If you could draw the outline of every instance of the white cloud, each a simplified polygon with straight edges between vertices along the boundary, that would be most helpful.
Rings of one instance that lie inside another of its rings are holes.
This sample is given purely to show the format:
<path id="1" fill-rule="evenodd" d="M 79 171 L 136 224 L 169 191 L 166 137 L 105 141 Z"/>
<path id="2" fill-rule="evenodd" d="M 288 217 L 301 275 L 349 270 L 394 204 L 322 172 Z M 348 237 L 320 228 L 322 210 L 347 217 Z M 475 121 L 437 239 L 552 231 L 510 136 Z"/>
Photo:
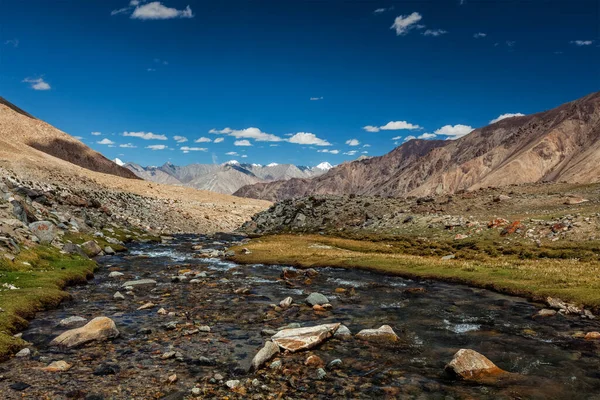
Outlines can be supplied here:
<path id="1" fill-rule="evenodd" d="M 323 99 L 322 95 L 321 97 L 311 97 L 310 100 L 312 101 L 316 101 L 323 100 Z"/>
<path id="2" fill-rule="evenodd" d="M 423 35 L 426 36 L 437 37 L 443 35 L 447 33 L 448 32 L 442 29 L 437 29 L 433 30 L 429 29 L 425 31 L 424 30 Z"/>
<path id="3" fill-rule="evenodd" d="M 404 142 L 406 142 L 411 140 L 418 139 L 414 136 L 412 135 L 410 135 L 404 138 Z M 397 138 L 400 139 L 400 137 Z"/>
<path id="4" fill-rule="evenodd" d="M 242 130 L 235 130 L 227 127 L 221 130 L 211 129 L 208 133 L 217 134 L 225 134 L 240 139 L 252 139 L 258 141 L 267 141 L 274 142 L 283 141 L 283 139 L 275 135 L 263 132 L 258 128 L 254 127 L 250 127 Z"/>
<path id="5" fill-rule="evenodd" d="M 379 9 L 375 9 L 373 12 L 374 14 L 378 14 L 382 13 L 386 11 L 386 8 L 377 8 Z"/>
<path id="6" fill-rule="evenodd" d="M 224 141 L 225 139 L 220 137 L 213 140 L 215 141 L 212 142 L 216 143 L 220 143 Z"/>
<path id="7" fill-rule="evenodd" d="M 146 147 L 147 149 L 156 150 L 163 150 L 167 148 L 167 146 L 165 145 L 150 145 Z"/>
<path id="8" fill-rule="evenodd" d="M 169 64 L 168 61 L 159 59 L 160 58 L 155 58 L 153 61 L 158 64 L 167 65 Z"/>
<path id="9" fill-rule="evenodd" d="M 247 140 L 237 140 L 234 142 L 234 146 L 252 146 L 252 144 Z"/>
<path id="10" fill-rule="evenodd" d="M 182 146 L 180 149 L 185 153 L 187 153 L 191 151 L 207 151 L 207 148 L 194 147 Z"/>
<path id="11" fill-rule="evenodd" d="M 485 33 L 479 32 L 473 35 L 473 37 L 477 39 L 486 37 L 488 35 Z"/>
<path id="12" fill-rule="evenodd" d="M 105 145 L 113 145 L 114 143 L 114 142 L 107 138 L 105 138 L 100 141 L 95 142 L 98 144 Z"/>
<path id="13" fill-rule="evenodd" d="M 188 141 L 188 139 L 187 138 L 182 136 L 177 136 L 177 135 L 172 138 L 178 143 L 184 143 Z"/>
<path id="14" fill-rule="evenodd" d="M 137 146 L 136 146 L 131 143 L 128 143 L 124 144 L 120 144 L 119 147 L 124 148 L 137 148 Z"/>
<path id="15" fill-rule="evenodd" d="M 213 141 L 209 138 L 205 137 L 200 137 L 193 142 L 198 143 L 208 143 Z M 223 141 L 223 138 L 218 138 L 214 140 L 216 141 L 214 142 L 218 143 L 217 140 Z"/>
<path id="16" fill-rule="evenodd" d="M 316 151 L 320 153 L 339 154 L 339 150 L 331 150 L 327 149 L 323 149 L 321 150 Z"/>
<path id="17" fill-rule="evenodd" d="M 570 42 L 571 44 L 575 44 L 577 46 L 588 46 L 593 44 L 595 42 L 592 40 L 575 40 Z"/>
<path id="18" fill-rule="evenodd" d="M 350 146 L 357 146 L 361 143 L 356 139 L 349 139 L 351 140 L 347 140 L 345 143 Z"/>
<path id="19" fill-rule="evenodd" d="M 51 86 L 41 78 L 25 78 L 22 82 L 31 83 L 30 87 L 35 90 L 41 91 L 50 90 Z"/>
<path id="20" fill-rule="evenodd" d="M 417 137 L 420 139 L 426 139 L 424 140 L 432 139 L 436 137 L 437 137 L 437 135 L 433 133 L 424 133 L 421 135 Z"/>
<path id="21" fill-rule="evenodd" d="M 371 147 L 371 145 L 369 144 L 364 144 L 362 147 L 364 148 Z"/>
<path id="22" fill-rule="evenodd" d="M 189 4 L 184 10 L 179 10 L 165 6 L 160 1 L 155 1 L 141 5 L 137 5 L 130 17 L 133 19 L 150 20 L 161 20 L 177 18 L 193 18 L 194 16 Z"/>
<path id="23" fill-rule="evenodd" d="M 509 118 L 516 117 L 525 116 L 525 114 L 519 113 L 505 113 L 507 114 L 503 114 L 494 119 L 493 119 L 488 123 L 492 124 L 504 119 Z"/>
<path id="24" fill-rule="evenodd" d="M 319 138 L 312 133 L 304 132 L 298 132 L 290 137 L 287 141 L 291 143 L 307 145 L 325 146 L 329 146 L 332 144 L 327 141 Z"/>
<path id="25" fill-rule="evenodd" d="M 128 137 L 135 137 L 140 138 L 146 140 L 167 140 L 167 136 L 160 134 L 155 134 L 151 132 L 123 132 L 123 136 Z"/>
<path id="26" fill-rule="evenodd" d="M 16 48 L 19 44 L 19 40 L 17 39 L 9 39 L 4 42 L 5 45 L 11 45 Z"/>
<path id="27" fill-rule="evenodd" d="M 240 155 L 236 152 L 232 151 L 228 152 L 227 151 L 226 155 L 232 156 L 236 156 Z"/>
<path id="28" fill-rule="evenodd" d="M 249 156 L 245 155 L 241 155 L 241 158 L 246 158 Z"/>
<path id="29" fill-rule="evenodd" d="M 96 136 L 100 136 L 102 135 L 101 132 L 97 132 L 97 131 L 95 132 L 91 132 L 91 135 Z"/>
<path id="30" fill-rule="evenodd" d="M 368 132 L 378 132 L 381 130 L 412 130 L 421 129 L 420 125 L 416 125 L 403 121 L 391 121 L 384 125 L 379 127 L 375 126 L 368 125 L 363 127 L 364 130 Z"/>
<path id="31" fill-rule="evenodd" d="M 350 151 L 342 153 L 345 155 L 349 155 L 352 156 L 356 154 L 357 152 L 356 150 L 352 150 Z"/>
<path id="32" fill-rule="evenodd" d="M 113 10 L 111 12 L 111 16 L 117 15 L 120 14 L 127 12 L 131 9 L 130 7 L 126 7 L 124 8 Z"/>
<path id="33" fill-rule="evenodd" d="M 461 125 L 463 124 L 458 124 L 453 126 L 451 125 L 446 125 L 442 127 L 435 131 L 435 134 L 440 135 L 446 136 L 450 139 L 457 139 L 464 136 L 468 134 L 474 130 L 471 126 Z"/>
<path id="34" fill-rule="evenodd" d="M 507 41 L 505 42 L 508 47 L 514 47 L 514 46 L 516 43 L 516 41 Z"/>
<path id="35" fill-rule="evenodd" d="M 408 31 L 415 27 L 415 24 L 421 20 L 422 16 L 417 12 L 413 12 L 412 14 L 406 16 L 402 15 L 395 18 L 394 22 L 390 29 L 395 29 L 397 36 L 403 35 L 407 35 Z"/>
<path id="36" fill-rule="evenodd" d="M 84 138 L 80 136 L 73 136 L 74 138 L 78 140 L 82 140 Z"/>

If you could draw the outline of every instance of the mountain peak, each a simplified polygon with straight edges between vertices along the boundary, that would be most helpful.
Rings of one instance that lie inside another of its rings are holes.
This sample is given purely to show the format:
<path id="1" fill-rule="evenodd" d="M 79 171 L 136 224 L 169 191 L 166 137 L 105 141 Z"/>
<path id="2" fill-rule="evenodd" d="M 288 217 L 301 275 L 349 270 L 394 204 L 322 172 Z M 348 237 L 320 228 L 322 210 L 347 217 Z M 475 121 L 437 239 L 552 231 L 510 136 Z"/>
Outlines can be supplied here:
<path id="1" fill-rule="evenodd" d="M 125 164 L 121 159 L 117 158 L 116 158 L 112 161 L 115 163 L 120 166 L 126 165 Z"/>
<path id="2" fill-rule="evenodd" d="M 323 162 L 314 167 L 315 169 L 319 169 L 327 171 L 333 168 L 333 166 L 328 162 Z"/>

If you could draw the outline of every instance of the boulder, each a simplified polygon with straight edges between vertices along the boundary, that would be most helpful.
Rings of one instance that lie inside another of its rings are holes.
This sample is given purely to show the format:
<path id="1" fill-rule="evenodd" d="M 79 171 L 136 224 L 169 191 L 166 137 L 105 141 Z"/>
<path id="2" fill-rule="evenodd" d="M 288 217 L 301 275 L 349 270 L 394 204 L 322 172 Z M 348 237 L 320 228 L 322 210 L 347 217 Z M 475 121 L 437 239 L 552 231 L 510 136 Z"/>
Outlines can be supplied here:
<path id="1" fill-rule="evenodd" d="M 386 342 L 395 342 L 399 340 L 398 336 L 396 334 L 392 328 L 388 325 L 384 325 L 377 329 L 365 329 L 356 334 L 357 338 L 369 341 Z"/>
<path id="2" fill-rule="evenodd" d="M 257 353 L 253 359 L 251 364 L 253 369 L 257 370 L 274 356 L 279 353 L 279 346 L 271 341 L 267 341 L 262 349 Z"/>
<path id="3" fill-rule="evenodd" d="M 79 245 L 71 243 L 68 243 L 64 245 L 62 250 L 69 254 L 76 254 L 82 257 L 87 258 L 89 257 L 87 255 Z"/>
<path id="4" fill-rule="evenodd" d="M 329 303 L 329 300 L 323 295 L 319 293 L 315 292 L 309 295 L 305 300 L 310 306 L 321 305 Z"/>
<path id="5" fill-rule="evenodd" d="M 103 341 L 115 338 L 119 336 L 119 332 L 114 322 L 110 318 L 104 317 L 97 317 L 92 320 L 81 328 L 74 329 L 64 332 L 53 340 L 49 345 L 71 348 L 86 344 L 95 341 Z"/>
<path id="6" fill-rule="evenodd" d="M 346 339 L 351 337 L 352 335 L 351 331 L 345 325 L 341 324 L 339 328 L 337 330 L 334 335 L 335 338 L 342 339 Z"/>
<path id="7" fill-rule="evenodd" d="M 508 374 L 507 372 L 499 368 L 485 356 L 471 349 L 460 349 L 454 356 L 451 362 L 446 365 L 445 371 L 457 379 L 472 381 L 476 381 L 487 378 Z"/>
<path id="8" fill-rule="evenodd" d="M 280 347 L 291 352 L 310 349 L 318 345 L 327 339 L 333 336 L 341 324 L 339 323 L 332 324 L 326 324 L 310 327 L 288 329 L 284 329 L 280 331 L 272 337 L 272 341 Z"/>
<path id="9" fill-rule="evenodd" d="M 98 255 L 102 252 L 102 250 L 98 244 L 95 241 L 91 240 L 82 244 L 81 247 L 85 254 L 90 257 L 94 257 Z"/>
<path id="10" fill-rule="evenodd" d="M 37 221 L 39 222 L 34 222 L 29 225 L 29 228 L 34 235 L 39 239 L 41 244 L 46 244 L 50 243 L 55 239 L 56 235 L 55 225 L 49 221 Z"/>

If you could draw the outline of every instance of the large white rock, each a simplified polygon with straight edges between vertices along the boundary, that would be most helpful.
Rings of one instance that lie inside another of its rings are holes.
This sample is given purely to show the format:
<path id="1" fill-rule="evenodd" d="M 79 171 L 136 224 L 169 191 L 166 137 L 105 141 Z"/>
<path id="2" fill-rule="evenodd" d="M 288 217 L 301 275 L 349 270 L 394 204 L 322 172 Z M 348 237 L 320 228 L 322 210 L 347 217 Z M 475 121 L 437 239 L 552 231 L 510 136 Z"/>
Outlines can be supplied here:
<path id="1" fill-rule="evenodd" d="M 280 347 L 291 352 L 310 349 L 318 345 L 327 339 L 333 336 L 341 324 L 339 322 L 334 324 L 327 324 L 310 327 L 297 328 L 293 329 L 285 329 L 280 331 L 272 337 L 272 341 Z"/>
<path id="2" fill-rule="evenodd" d="M 115 338 L 119 336 L 119 332 L 114 322 L 110 318 L 104 317 L 98 317 L 93 319 L 87 324 L 80 328 L 69 330 L 64 332 L 53 340 L 49 345 L 73 348 L 94 341 L 103 341 Z"/>
<path id="3" fill-rule="evenodd" d="M 357 338 L 370 341 L 389 342 L 394 342 L 400 340 L 392 328 L 388 325 L 384 325 L 377 329 L 365 329 L 356 334 Z"/>
<path id="4" fill-rule="evenodd" d="M 454 356 L 451 362 L 446 365 L 445 370 L 450 374 L 460 379 L 476 381 L 482 379 L 507 374 L 507 372 L 499 368 L 491 361 L 486 357 L 476 351 L 469 349 L 460 349 Z"/>

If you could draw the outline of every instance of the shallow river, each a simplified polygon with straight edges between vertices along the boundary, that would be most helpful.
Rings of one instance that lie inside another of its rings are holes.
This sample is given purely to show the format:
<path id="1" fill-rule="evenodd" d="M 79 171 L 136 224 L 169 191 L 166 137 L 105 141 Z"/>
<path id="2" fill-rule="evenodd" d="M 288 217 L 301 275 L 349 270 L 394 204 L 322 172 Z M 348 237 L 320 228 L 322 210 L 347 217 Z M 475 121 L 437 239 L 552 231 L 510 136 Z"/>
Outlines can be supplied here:
<path id="1" fill-rule="evenodd" d="M 417 281 L 360 271 L 324 268 L 309 282 L 302 276 L 288 283 L 281 279 L 282 266 L 240 266 L 216 259 L 194 258 L 192 246 L 202 243 L 205 248 L 223 249 L 229 245 L 228 237 L 181 236 L 169 244 L 132 244 L 129 252 L 99 259 L 100 268 L 90 284 L 71 288 L 73 299 L 55 310 L 39 313 L 22 336 L 31 343 L 32 357 L 13 359 L 0 365 L 0 393 L 6 398 L 151 399 L 170 394 L 170 399 L 185 398 L 195 386 L 201 391 L 197 398 L 229 397 L 234 398 L 390 398 L 511 398 L 600 399 L 600 347 L 597 343 L 571 337 L 576 331 L 600 330 L 600 322 L 560 316 L 538 319 L 530 318 L 542 306 L 519 298 L 459 285 L 428 281 Z M 266 367 L 257 372 L 247 372 L 250 362 L 267 337 L 260 332 L 295 323 L 307 326 L 340 321 L 353 332 L 386 324 L 392 326 L 402 340 L 396 345 L 375 345 L 356 340 L 331 339 L 312 352 L 327 362 L 339 358 L 343 364 L 327 370 L 326 378 L 317 379 L 316 368 L 303 365 L 308 353 L 281 354 L 281 369 Z M 122 335 L 112 342 L 71 350 L 60 350 L 48 347 L 50 340 L 63 331 L 57 324 L 63 317 L 78 316 L 88 319 L 102 315 L 113 318 Z M 508 385 L 479 385 L 453 381 L 443 373 L 444 367 L 459 348 L 470 348 L 482 353 L 504 370 L 523 375 L 521 379 Z M 317 313 L 302 303 L 310 292 L 319 292 L 328 297 L 334 308 L 330 312 Z M 158 285 L 135 289 L 132 295 L 119 288 L 126 279 L 154 278 Z M 173 282 L 171 277 L 184 268 L 203 273 L 197 283 Z M 51 373 L 38 370 L 53 360 L 64 360 L 74 365 L 67 373 Z M 283 311 L 271 307 L 290 295 L 298 305 Z M 244 389 L 233 392 L 223 382 L 232 379 L 240 380 Z M 193 327 L 208 325 L 212 332 L 190 333 Z M 152 309 L 136 310 L 139 306 L 150 301 L 156 304 Z M 115 270 L 125 273 L 121 278 L 109 278 L 108 274 Z M 172 350 L 179 353 L 174 358 L 162 359 L 162 355 Z M 126 296 L 125 300 L 112 299 L 117 289 Z M 162 307 L 173 315 L 158 315 L 157 310 Z M 178 376 L 176 383 L 167 382 L 174 373 Z"/>

